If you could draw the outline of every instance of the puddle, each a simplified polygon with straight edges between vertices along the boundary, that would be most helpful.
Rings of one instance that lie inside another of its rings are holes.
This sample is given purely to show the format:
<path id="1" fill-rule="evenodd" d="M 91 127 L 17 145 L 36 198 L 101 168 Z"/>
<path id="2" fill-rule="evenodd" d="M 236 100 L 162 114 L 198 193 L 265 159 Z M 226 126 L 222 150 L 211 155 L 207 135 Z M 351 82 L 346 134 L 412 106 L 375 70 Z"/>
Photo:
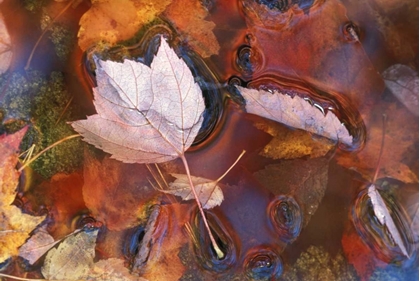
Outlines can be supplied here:
<path id="1" fill-rule="evenodd" d="M 96 113 L 92 89 L 96 86 L 95 61 L 130 59 L 151 66 L 163 37 L 186 64 L 203 93 L 205 108 L 202 127 L 186 155 L 192 175 L 213 180 L 223 175 L 245 149 L 245 154 L 220 182 L 225 199 L 219 206 L 205 211 L 210 228 L 223 257 L 216 254 L 195 203 L 159 191 L 175 179 L 173 173 L 186 174 L 181 159 L 157 164 L 126 164 L 113 159 L 109 155 L 77 138 L 69 140 L 47 152 L 21 173 L 14 204 L 27 214 L 48 216 L 42 226 L 55 239 L 62 239 L 77 229 L 99 228 L 95 249 L 95 261 L 118 258 L 135 281 L 138 276 L 154 280 L 418 280 L 418 116 L 410 112 L 386 86 L 380 74 L 391 65 L 403 64 L 418 72 L 418 16 L 412 15 L 416 4 L 380 3 L 376 1 L 266 1 L 262 0 L 214 1 L 175 0 L 152 3 L 144 10 L 138 1 L 126 1 L 133 10 L 109 4 L 86 1 L 58 1 L 0 0 L 0 9 L 12 43 L 6 46 L 14 53 L 10 63 L 0 55 L 0 69 L 9 69 L 0 76 L 0 133 L 11 134 L 29 124 L 28 132 L 20 145 L 21 151 L 27 151 L 35 144 L 33 155 L 62 138 L 76 133 L 67 122 L 83 119 Z M 353 143 L 348 146 L 247 113 L 237 85 L 302 99 L 324 115 L 334 114 L 353 136 Z M 385 138 L 383 158 L 379 163 L 379 180 L 375 183 L 396 226 L 394 232 L 379 221 L 368 191 L 377 166 L 382 139 Z M 21 257 L 11 257 L 0 264 L 0 273 L 29 278 L 40 278 L 45 255 L 32 266 Z M 382 114 L 389 116 L 383 127 Z M 150 23 L 141 21 L 150 16 Z"/>

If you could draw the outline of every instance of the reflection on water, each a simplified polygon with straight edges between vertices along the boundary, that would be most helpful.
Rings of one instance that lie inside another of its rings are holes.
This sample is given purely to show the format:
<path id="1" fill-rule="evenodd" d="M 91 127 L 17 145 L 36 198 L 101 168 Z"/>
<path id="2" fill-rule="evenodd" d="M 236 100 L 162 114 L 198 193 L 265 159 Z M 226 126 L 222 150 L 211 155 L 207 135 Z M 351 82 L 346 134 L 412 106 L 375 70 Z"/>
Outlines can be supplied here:
<path id="1" fill-rule="evenodd" d="M 161 193 L 154 188 L 172 180 L 171 173 L 185 173 L 181 162 L 176 160 L 147 169 L 144 165 L 122 164 L 78 140 L 69 141 L 47 153 L 22 174 L 16 204 L 26 212 L 49 214 L 45 224 L 48 232 L 57 240 L 88 223 L 101 227 L 96 244 L 97 259 L 121 258 L 134 274 L 153 280 L 392 280 L 418 280 L 418 121 L 386 88 L 380 73 L 390 65 L 402 63 L 418 71 L 416 42 L 404 41 L 404 35 L 418 36 L 417 24 L 398 28 L 398 23 L 416 22 L 412 7 L 367 0 L 360 4 L 352 1 L 265 1 L 261 0 L 215 1 L 172 0 L 153 3 L 147 15 L 151 17 L 147 24 L 129 10 L 93 1 L 59 1 L 3 0 L 0 6 L 11 42 L 12 61 L 0 55 L 0 77 L 0 133 L 12 133 L 29 123 L 31 127 L 21 147 L 23 151 L 35 144 L 35 153 L 73 132 L 67 123 L 95 113 L 91 88 L 95 86 L 95 59 L 114 60 L 132 59 L 150 66 L 163 35 L 181 58 L 185 61 L 203 92 L 206 108 L 203 125 L 192 147 L 186 154 L 193 175 L 216 180 L 234 162 L 243 149 L 248 152 L 220 183 L 226 200 L 219 206 L 206 212 L 207 220 L 218 245 L 226 256 L 219 259 L 216 255 L 195 205 Z M 355 140 L 351 147 L 345 147 L 246 113 L 244 102 L 234 85 L 266 90 L 303 98 L 317 110 L 334 113 L 349 130 Z M 385 111 L 392 114 L 385 141 L 390 144 L 386 149 L 382 171 L 384 179 L 377 183 L 407 251 L 405 255 L 387 228 L 377 221 L 367 189 L 360 190 L 375 169 L 370 159 L 378 155 L 382 127 L 378 117 Z M 39 278 L 43 260 L 31 267 L 23 267 L 21 259 L 12 258 L 0 268 L 4 273 Z M 384 40 L 378 33 L 400 42 L 400 49 Z M 79 21 L 83 14 L 83 42 L 78 39 Z M 134 11 L 144 11 L 136 1 L 126 1 Z M 284 148 L 281 154 L 271 147 L 280 142 Z M 135 23 L 140 25 L 132 34 L 125 36 Z M 89 22 L 88 11 L 96 16 Z M 373 12 L 383 9 L 383 14 L 379 16 Z M 391 13 L 397 5 L 399 13 Z"/>

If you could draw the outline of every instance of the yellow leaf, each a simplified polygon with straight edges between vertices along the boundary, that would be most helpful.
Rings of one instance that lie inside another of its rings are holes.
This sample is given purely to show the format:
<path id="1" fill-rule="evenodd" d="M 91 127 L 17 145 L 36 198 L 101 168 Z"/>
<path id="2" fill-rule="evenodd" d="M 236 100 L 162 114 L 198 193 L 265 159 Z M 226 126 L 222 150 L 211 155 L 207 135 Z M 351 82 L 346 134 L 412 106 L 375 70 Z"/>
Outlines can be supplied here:
<path id="1" fill-rule="evenodd" d="M 45 217 L 37 217 L 22 213 L 20 209 L 12 204 L 16 195 L 16 187 L 18 183 L 19 172 L 15 169 L 18 159 L 16 152 L 21 140 L 26 132 L 26 127 L 13 135 L 3 136 L 0 137 L 0 250 L 0 264 L 12 256 L 18 255 L 18 247 L 22 245 L 29 236 L 29 234 L 37 225 L 43 221 Z"/>

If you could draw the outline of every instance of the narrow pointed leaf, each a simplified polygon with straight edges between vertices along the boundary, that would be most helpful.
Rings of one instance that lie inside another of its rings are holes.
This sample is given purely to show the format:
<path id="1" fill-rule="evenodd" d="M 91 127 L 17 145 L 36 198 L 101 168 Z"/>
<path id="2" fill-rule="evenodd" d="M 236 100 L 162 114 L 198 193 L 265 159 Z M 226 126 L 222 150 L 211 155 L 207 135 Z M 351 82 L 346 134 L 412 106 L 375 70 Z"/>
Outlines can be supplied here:
<path id="1" fill-rule="evenodd" d="M 406 257 L 409 257 L 409 255 L 400 234 L 397 227 L 390 214 L 385 202 L 380 194 L 376 189 L 375 185 L 371 184 L 368 189 L 368 196 L 370 197 L 375 215 L 378 219 L 381 224 L 387 227 L 394 241 L 398 246 Z"/>
<path id="2" fill-rule="evenodd" d="M 246 101 L 246 108 L 247 112 L 279 122 L 294 128 L 302 129 L 315 134 L 334 140 L 338 140 L 344 144 L 351 145 L 353 141 L 353 137 L 349 133 L 347 129 L 332 112 L 328 112 L 324 115 L 320 110 L 313 106 L 303 99 L 297 96 L 293 97 L 276 92 L 273 93 L 262 90 L 249 89 L 238 86 L 240 92 Z"/>

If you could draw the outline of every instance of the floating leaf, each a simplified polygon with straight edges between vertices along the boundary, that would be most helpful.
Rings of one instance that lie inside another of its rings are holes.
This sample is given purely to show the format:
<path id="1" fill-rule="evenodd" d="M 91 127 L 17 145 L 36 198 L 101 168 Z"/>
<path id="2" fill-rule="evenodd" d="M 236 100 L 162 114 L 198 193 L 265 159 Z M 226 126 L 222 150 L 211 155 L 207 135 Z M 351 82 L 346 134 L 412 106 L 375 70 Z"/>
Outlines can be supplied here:
<path id="1" fill-rule="evenodd" d="M 168 161 L 180 157 L 190 147 L 201 126 L 203 119 L 202 114 L 205 108 L 204 101 L 199 86 L 194 81 L 192 74 L 183 60 L 179 58 L 162 37 L 160 48 L 150 67 L 138 62 L 126 60 L 122 63 L 107 61 L 98 61 L 97 76 L 98 87 L 94 88 L 95 106 L 98 114 L 91 116 L 86 120 L 80 120 L 72 123 L 73 128 L 83 136 L 84 140 L 111 154 L 113 158 L 128 163 L 156 163 Z"/>
<path id="2" fill-rule="evenodd" d="M 92 268 L 94 263 L 93 259 L 95 255 L 95 247 L 98 230 L 89 230 L 91 231 L 81 232 L 66 238 L 63 242 L 59 244 L 58 248 L 51 249 L 48 253 L 41 271 L 43 275 L 46 279 L 59 280 L 76 280 L 83 279 L 88 275 L 90 268 Z"/>
<path id="3" fill-rule="evenodd" d="M 224 198 L 222 190 L 219 186 L 217 181 L 213 181 L 208 179 L 199 177 L 191 176 L 191 179 L 198 195 L 203 208 L 206 209 L 210 209 L 221 204 Z M 169 190 L 162 190 L 163 192 L 171 194 L 182 197 L 183 200 L 189 200 L 194 199 L 194 195 L 191 190 L 189 180 L 186 174 L 170 174 L 177 179 L 173 182 L 169 183 Z"/>
<path id="4" fill-rule="evenodd" d="M 414 70 L 407 66 L 399 64 L 395 64 L 387 69 L 382 73 L 386 85 L 391 91 L 396 98 L 412 113 L 418 116 L 419 114 L 419 81 L 418 74 Z"/>
<path id="5" fill-rule="evenodd" d="M 262 90 L 249 89 L 238 86 L 239 90 L 246 101 L 246 112 L 267 118 L 284 124 L 294 128 L 302 129 L 318 135 L 326 137 L 332 140 L 336 140 L 348 145 L 352 145 L 353 138 L 349 133 L 347 129 L 332 112 L 328 112 L 324 115 L 320 110 L 311 105 L 303 99 L 297 96 L 293 97 L 276 92 L 273 93 Z"/>
<path id="6" fill-rule="evenodd" d="M 370 197 L 375 215 L 378 220 L 382 225 L 386 226 L 395 243 L 396 243 L 406 257 L 409 257 L 409 255 L 400 234 L 397 227 L 394 222 L 388 209 L 385 203 L 380 194 L 377 190 L 374 184 L 371 184 L 368 189 L 368 196 Z"/>
<path id="7" fill-rule="evenodd" d="M 12 204 L 15 199 L 17 193 L 16 189 L 18 182 L 19 174 L 15 167 L 18 161 L 17 151 L 22 138 L 26 134 L 27 126 L 13 135 L 7 135 L 0 136 L 0 250 L 0 264 L 12 256 L 18 254 L 18 247 L 22 245 L 28 237 L 30 232 L 40 223 L 44 220 L 45 216 L 41 217 L 37 217 L 22 213 L 20 209 Z"/>

